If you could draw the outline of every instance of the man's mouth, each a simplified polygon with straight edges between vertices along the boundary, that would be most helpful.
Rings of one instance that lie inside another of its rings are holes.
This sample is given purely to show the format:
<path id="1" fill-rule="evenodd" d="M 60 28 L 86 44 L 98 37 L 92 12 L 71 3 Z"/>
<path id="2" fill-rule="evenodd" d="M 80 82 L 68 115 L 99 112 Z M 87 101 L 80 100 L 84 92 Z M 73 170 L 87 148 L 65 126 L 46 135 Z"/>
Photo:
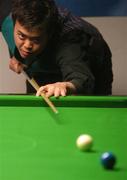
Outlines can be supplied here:
<path id="1" fill-rule="evenodd" d="M 20 49 L 20 53 L 23 58 L 30 56 L 32 53 L 27 51 L 21 50 Z"/>

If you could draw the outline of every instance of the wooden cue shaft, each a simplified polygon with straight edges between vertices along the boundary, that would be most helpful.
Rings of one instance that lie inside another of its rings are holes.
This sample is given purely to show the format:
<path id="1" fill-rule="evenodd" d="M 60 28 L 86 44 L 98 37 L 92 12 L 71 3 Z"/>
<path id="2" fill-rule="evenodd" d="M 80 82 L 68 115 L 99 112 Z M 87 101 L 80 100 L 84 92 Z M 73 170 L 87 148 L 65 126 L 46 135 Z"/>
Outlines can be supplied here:
<path id="1" fill-rule="evenodd" d="M 41 93 L 41 95 L 48 105 L 50 106 L 54 113 L 58 113 L 58 112 L 54 105 L 49 99 L 50 98 L 46 97 L 44 93 Z M 25 74 L 27 73 L 23 71 L 23 73 L 26 77 L 29 82 L 34 88 L 37 92 L 39 88 L 40 88 L 36 81 L 32 78 L 29 78 L 27 74 Z"/>

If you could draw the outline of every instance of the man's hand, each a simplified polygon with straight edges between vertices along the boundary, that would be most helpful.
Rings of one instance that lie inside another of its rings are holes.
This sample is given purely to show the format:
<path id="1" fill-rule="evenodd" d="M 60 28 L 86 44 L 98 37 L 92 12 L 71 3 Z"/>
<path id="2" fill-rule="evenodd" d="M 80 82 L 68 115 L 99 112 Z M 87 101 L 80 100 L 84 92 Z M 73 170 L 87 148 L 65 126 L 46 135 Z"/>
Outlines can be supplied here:
<path id="1" fill-rule="evenodd" d="M 43 86 L 40 87 L 36 94 L 36 96 L 42 95 L 40 94 L 43 93 L 48 97 L 53 96 L 57 97 L 61 96 L 65 96 L 69 93 L 74 93 L 76 90 L 75 86 L 70 82 L 55 82 L 57 83 L 50 84 Z"/>
<path id="2" fill-rule="evenodd" d="M 9 68 L 15 72 L 19 74 L 20 73 L 21 73 L 24 67 L 24 65 L 18 61 L 15 57 L 12 57 L 10 60 L 9 64 Z"/>

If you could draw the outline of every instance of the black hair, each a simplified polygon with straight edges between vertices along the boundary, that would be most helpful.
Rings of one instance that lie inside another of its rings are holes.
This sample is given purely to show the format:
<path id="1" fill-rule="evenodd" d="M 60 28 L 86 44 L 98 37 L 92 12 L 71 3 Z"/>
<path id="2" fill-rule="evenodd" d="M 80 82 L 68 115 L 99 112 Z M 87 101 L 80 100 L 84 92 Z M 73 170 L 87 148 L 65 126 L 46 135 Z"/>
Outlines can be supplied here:
<path id="1" fill-rule="evenodd" d="M 12 18 L 15 25 L 16 20 L 18 20 L 21 25 L 30 30 L 30 29 L 35 28 L 39 28 L 44 27 L 45 24 L 46 26 L 46 30 L 51 32 L 55 30 L 53 29 L 57 27 L 58 17 L 58 12 L 57 7 L 54 1 L 55 0 L 12 0 Z"/>

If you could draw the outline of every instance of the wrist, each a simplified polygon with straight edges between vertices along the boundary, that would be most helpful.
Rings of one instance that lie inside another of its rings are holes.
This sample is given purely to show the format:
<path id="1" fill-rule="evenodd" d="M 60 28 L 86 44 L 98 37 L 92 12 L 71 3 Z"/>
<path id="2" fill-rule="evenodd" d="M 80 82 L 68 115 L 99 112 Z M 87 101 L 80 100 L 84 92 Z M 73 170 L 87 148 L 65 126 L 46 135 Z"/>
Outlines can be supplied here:
<path id="1" fill-rule="evenodd" d="M 69 93 L 71 94 L 76 92 L 76 88 L 74 84 L 71 82 L 66 82 L 65 81 L 68 92 Z"/>

